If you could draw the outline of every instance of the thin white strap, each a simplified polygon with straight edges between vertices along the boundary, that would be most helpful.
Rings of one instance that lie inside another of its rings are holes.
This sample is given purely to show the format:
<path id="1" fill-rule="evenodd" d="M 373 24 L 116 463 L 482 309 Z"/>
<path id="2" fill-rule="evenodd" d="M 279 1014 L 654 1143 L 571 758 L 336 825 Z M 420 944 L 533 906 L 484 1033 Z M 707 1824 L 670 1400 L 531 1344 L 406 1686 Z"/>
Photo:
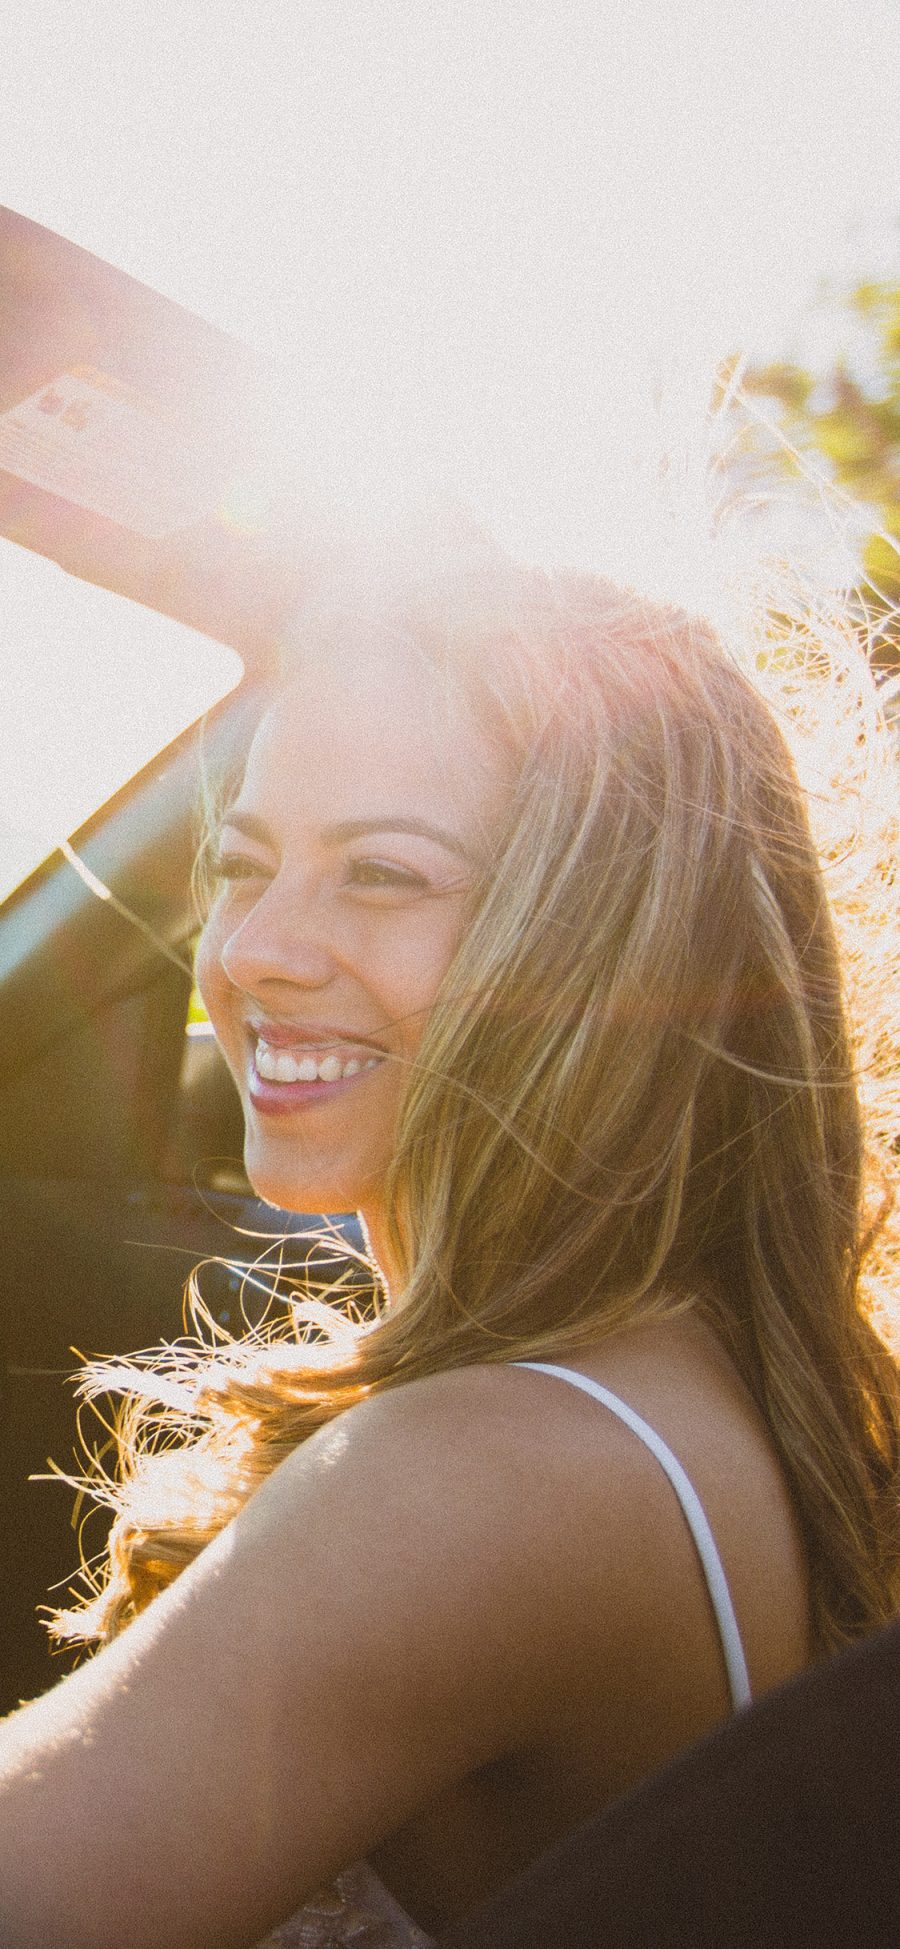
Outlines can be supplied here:
<path id="1" fill-rule="evenodd" d="M 657 1459 L 676 1493 L 698 1553 L 719 1629 L 733 1708 L 737 1710 L 749 1704 L 752 1696 L 745 1656 L 731 1596 L 717 1547 L 707 1518 L 697 1494 L 679 1461 L 654 1429 L 617 1396 L 598 1383 L 568 1367 L 535 1361 L 517 1361 L 510 1364 L 543 1372 L 568 1382 L 597 1399 L 632 1430 Z"/>

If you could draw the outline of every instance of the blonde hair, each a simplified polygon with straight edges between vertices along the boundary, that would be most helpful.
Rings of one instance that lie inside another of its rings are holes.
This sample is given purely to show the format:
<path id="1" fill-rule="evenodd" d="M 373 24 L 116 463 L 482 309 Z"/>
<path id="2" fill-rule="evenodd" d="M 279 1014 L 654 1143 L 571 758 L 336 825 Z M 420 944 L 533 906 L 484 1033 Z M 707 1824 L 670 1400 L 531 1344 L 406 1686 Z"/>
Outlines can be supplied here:
<path id="1" fill-rule="evenodd" d="M 59 1636 L 107 1638 L 173 1579 L 296 1443 L 368 1392 L 454 1366 L 571 1351 L 639 1317 L 698 1306 L 716 1329 L 763 1412 L 789 1480 L 807 1548 L 817 1642 L 823 1650 L 851 1640 L 891 1615 L 897 1603 L 900 1430 L 897 1367 L 867 1314 L 860 1271 L 887 1214 L 865 1218 L 863 1133 L 832 918 L 802 793 L 773 710 L 705 623 L 586 576 L 549 576 L 484 562 L 431 588 L 394 593 L 387 621 L 491 733 L 514 782 L 508 814 L 407 1083 L 388 1192 L 402 1285 L 388 1308 L 376 1296 L 296 1306 L 279 1332 L 166 1350 L 155 1362 L 93 1372 L 86 1391 L 126 1390 L 118 1428 L 119 1480 L 95 1479 L 91 1491 L 116 1509 L 105 1570 L 88 1574 L 88 1603 L 55 1621 Z M 796 728 L 825 669 L 773 642 L 756 656 L 763 682 L 782 689 L 785 726 Z M 297 629 L 303 656 L 324 655 L 359 620 L 323 606 Z"/>

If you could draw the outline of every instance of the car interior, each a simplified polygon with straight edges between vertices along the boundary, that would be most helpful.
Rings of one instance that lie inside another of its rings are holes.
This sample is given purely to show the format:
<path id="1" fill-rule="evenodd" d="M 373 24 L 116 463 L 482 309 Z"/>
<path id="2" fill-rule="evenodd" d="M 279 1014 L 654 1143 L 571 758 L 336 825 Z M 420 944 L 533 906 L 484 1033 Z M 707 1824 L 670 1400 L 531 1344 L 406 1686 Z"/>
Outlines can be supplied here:
<path id="1" fill-rule="evenodd" d="M 128 276 L 21 216 L 3 209 L 0 220 L 0 536 L 57 563 L 68 573 L 174 618 L 239 652 L 244 675 L 206 719 L 181 734 L 51 853 L 0 905 L 0 1235 L 3 1491 L 0 1499 L 4 1598 L 0 1713 L 46 1689 L 69 1666 L 52 1655 L 38 1608 L 61 1600 L 80 1558 L 74 1493 L 47 1466 L 77 1473 L 74 1372 L 77 1355 L 125 1354 L 180 1334 L 184 1281 L 199 1260 L 215 1257 L 203 1290 L 216 1318 L 229 1327 L 247 1298 L 240 1265 L 303 1222 L 258 1204 L 243 1174 L 240 1104 L 222 1060 L 202 1024 L 188 1035 L 192 949 L 198 923 L 191 893 L 200 752 L 213 769 L 232 763 L 259 712 L 281 619 L 302 588 L 301 549 L 287 544 L 284 511 L 273 505 L 236 520 L 235 497 L 265 448 L 265 381 L 247 349 Z M 50 413 L 80 386 L 114 399 L 119 413 L 104 451 L 80 471 L 32 438 L 35 399 Z M 87 1556 L 102 1548 L 105 1522 L 98 1514 L 81 1539 Z"/>

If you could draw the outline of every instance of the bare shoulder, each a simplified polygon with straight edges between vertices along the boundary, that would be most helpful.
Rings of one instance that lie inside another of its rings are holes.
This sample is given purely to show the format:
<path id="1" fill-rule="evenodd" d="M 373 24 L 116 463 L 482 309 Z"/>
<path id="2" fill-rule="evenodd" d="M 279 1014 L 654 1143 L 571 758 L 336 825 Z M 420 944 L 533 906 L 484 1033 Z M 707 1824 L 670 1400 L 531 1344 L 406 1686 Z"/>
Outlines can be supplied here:
<path id="1" fill-rule="evenodd" d="M 506 1361 L 465 1366 L 385 1389 L 343 1415 L 285 1462 L 263 1498 L 281 1506 L 290 1527 L 298 1525 L 297 1484 L 320 1505 L 341 1503 L 344 1524 L 370 1534 L 373 1522 L 385 1540 L 396 1527 L 417 1534 L 420 1550 L 441 1552 L 452 1529 L 472 1551 L 488 1550 L 497 1582 L 507 1572 L 524 1576 L 531 1558 L 543 1569 L 547 1553 L 555 1554 L 557 1584 L 566 1580 L 565 1545 L 583 1540 L 587 1521 L 597 1562 L 607 1554 L 621 1566 L 623 1546 L 673 1515 L 673 1495 L 657 1464 L 628 1427 L 577 1386 L 578 1380 L 597 1381 L 653 1428 L 681 1462 L 722 1534 L 724 1554 L 735 1554 L 734 1538 L 742 1533 L 753 1551 L 759 1507 L 764 1509 L 770 1550 L 779 1516 L 790 1534 L 793 1510 L 768 1428 L 717 1342 L 699 1321 L 650 1324 L 556 1360 L 570 1380 Z"/>
<path id="2" fill-rule="evenodd" d="M 616 1546 L 618 1527 L 631 1521 L 646 1471 L 646 1459 L 616 1421 L 556 1381 L 512 1363 L 496 1362 L 451 1369 L 383 1390 L 349 1410 L 289 1457 L 257 1500 L 269 1521 L 281 1522 L 297 1535 L 306 1534 L 297 1493 L 313 1498 L 318 1510 L 341 1508 L 341 1536 L 370 1539 L 377 1532 L 385 1549 L 402 1548 L 415 1536 L 422 1567 L 432 1553 L 441 1564 L 452 1535 L 476 1560 L 485 1552 L 495 1588 L 511 1575 L 524 1587 L 533 1562 L 541 1579 L 547 1558 L 554 1558 L 558 1583 L 565 1580 L 565 1545 L 578 1539 L 587 1514 L 599 1549 L 605 1531 Z M 580 1361 L 583 1372 L 593 1371 L 590 1361 Z"/>
<path id="3" fill-rule="evenodd" d="M 678 1570 L 694 1591 L 695 1565 L 668 1483 L 631 1433 L 589 1400 L 543 1375 L 499 1362 L 447 1371 L 381 1391 L 343 1414 L 285 1461 L 232 1528 L 231 1577 L 253 1584 L 264 1568 L 270 1595 L 265 1631 L 276 1667 L 289 1671 L 295 1647 L 353 1645 L 364 1615 L 365 1641 L 354 1646 L 358 1683 L 370 1682 L 376 1668 L 398 1725 L 404 1723 L 413 1675 L 419 1704 L 432 1694 L 436 1716 L 449 1705 L 460 1737 L 468 1730 L 470 1767 L 542 1739 L 557 1713 L 568 1710 L 571 1672 L 580 1663 L 593 1674 L 621 1665 L 625 1650 L 639 1668 L 646 1615 L 657 1615 L 660 1565 L 671 1557 L 669 1602 L 677 1616 Z"/>
<path id="4" fill-rule="evenodd" d="M 666 1479 L 631 1434 L 589 1399 L 542 1375 L 490 1364 L 441 1374 L 383 1391 L 340 1416 L 286 1459 L 229 1526 L 114 1644 L 21 1717 L 0 1744 L 0 1933 L 14 1946 L 63 1939 L 80 1949 L 127 1938 L 139 1949 L 163 1939 L 195 1949 L 255 1940 L 340 1867 L 377 1847 L 506 1757 L 542 1754 L 551 1801 L 562 1771 L 592 1805 L 687 1741 L 722 1711 L 719 1655 L 696 1565 Z M 758 1567 L 777 1550 L 763 1440 L 698 1354 L 657 1340 L 582 1359 L 662 1427 L 708 1499 L 740 1611 L 751 1606 Z"/>
<path id="5" fill-rule="evenodd" d="M 584 1377 L 599 1383 L 650 1427 L 682 1466 L 708 1517 L 735 1604 L 756 1694 L 800 1668 L 809 1658 L 809 1600 L 807 1564 L 791 1491 L 768 1424 L 700 1311 L 684 1317 L 641 1324 L 610 1341 L 580 1350 L 573 1364 Z M 674 1493 L 657 1462 L 628 1429 L 582 1394 L 580 1425 L 607 1481 L 613 1480 L 612 1502 L 604 1505 L 625 1558 L 646 1579 L 645 1613 L 663 1584 L 675 1614 L 680 1591 L 687 1602 L 691 1577 L 696 1583 L 698 1567 Z M 573 1393 L 556 1382 L 557 1395 Z M 558 1431 L 559 1400 L 552 1425 Z"/>
<path id="6" fill-rule="evenodd" d="M 566 1586 L 550 1569 L 573 1554 L 553 1524 L 525 1376 L 477 1368 L 398 1387 L 350 1409 L 289 1456 L 200 1557 L 114 1643 L 6 1728 L 0 1747 L 0 1933 L 13 1946 L 64 1940 L 79 1949 L 126 1939 L 141 1949 L 165 1940 L 192 1949 L 255 1941 L 341 1867 L 367 1853 L 479 1769 L 540 1736 L 544 1677 L 555 1669 L 567 1612 Z"/>
<path id="7" fill-rule="evenodd" d="M 570 1381 L 597 1381 L 649 1425 L 681 1463 L 705 1510 L 732 1590 L 756 1692 L 802 1667 L 809 1654 L 807 1570 L 791 1494 L 768 1427 L 715 1337 L 697 1315 L 684 1320 L 649 1324 L 560 1359 L 571 1380 L 500 1363 L 455 1370 L 389 1392 L 368 1404 L 359 1422 L 360 1447 L 410 1477 L 408 1492 L 421 1498 L 434 1548 L 444 1550 L 448 1529 L 460 1524 L 475 1561 L 484 1560 L 498 1604 L 517 1602 L 523 1652 L 528 1643 L 529 1615 L 552 1616 L 557 1650 L 568 1639 L 569 1656 L 577 1660 L 579 1624 L 587 1621 L 586 1656 L 619 1658 L 623 1640 L 639 1649 L 659 1617 L 662 1586 L 675 1624 L 708 1607 L 695 1552 L 670 1482 L 634 1431 Z"/>
<path id="8" fill-rule="evenodd" d="M 532 1611 L 538 1638 L 550 1644 L 548 1570 L 562 1611 L 566 1605 L 567 1566 L 578 1561 L 587 1512 L 594 1524 L 598 1566 L 604 1530 L 614 1561 L 618 1523 L 627 1522 L 630 1503 L 628 1470 L 621 1470 L 617 1430 L 593 1417 L 587 1422 L 540 1378 L 502 1362 L 453 1369 L 384 1390 L 349 1410 L 288 1458 L 245 1513 L 241 1529 L 249 1544 L 258 1522 L 290 1555 L 299 1549 L 307 1566 L 321 1548 L 320 1579 L 344 1578 L 351 1562 L 368 1584 L 367 1602 L 376 1609 L 400 1576 L 420 1630 L 433 1626 L 444 1644 L 454 1622 L 484 1630 L 493 1614 L 517 1613 L 516 1654 L 520 1662 L 542 1650 L 528 1635 Z M 605 1508 L 598 1506 L 597 1488 L 606 1479 Z"/>

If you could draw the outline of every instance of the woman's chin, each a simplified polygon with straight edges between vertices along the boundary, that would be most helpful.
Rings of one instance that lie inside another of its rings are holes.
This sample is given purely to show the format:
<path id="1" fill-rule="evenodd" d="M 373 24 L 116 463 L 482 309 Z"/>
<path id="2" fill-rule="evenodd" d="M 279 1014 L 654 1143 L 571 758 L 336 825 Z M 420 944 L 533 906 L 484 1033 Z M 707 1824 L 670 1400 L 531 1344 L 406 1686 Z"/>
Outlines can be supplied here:
<path id="1" fill-rule="evenodd" d="M 273 1168 L 270 1163 L 245 1152 L 245 1167 L 250 1184 L 256 1196 L 263 1202 L 277 1209 L 293 1213 L 338 1215 L 357 1211 L 366 1198 L 366 1184 L 357 1182 L 353 1174 Z"/>

